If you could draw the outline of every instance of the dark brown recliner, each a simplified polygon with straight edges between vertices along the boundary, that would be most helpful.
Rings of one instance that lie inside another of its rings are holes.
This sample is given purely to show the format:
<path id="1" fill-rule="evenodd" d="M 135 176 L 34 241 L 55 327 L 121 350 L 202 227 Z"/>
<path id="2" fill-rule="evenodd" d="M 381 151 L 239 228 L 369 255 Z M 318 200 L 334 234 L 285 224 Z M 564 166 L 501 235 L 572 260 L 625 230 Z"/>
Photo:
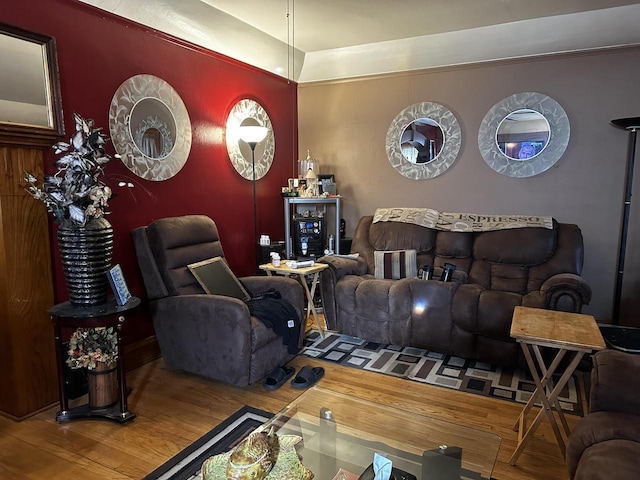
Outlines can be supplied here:
<path id="1" fill-rule="evenodd" d="M 511 318 L 516 305 L 576 312 L 591 300 L 591 290 L 580 276 L 583 262 L 583 238 L 577 225 L 554 223 L 553 229 L 537 228 L 522 228 L 475 233 L 440 231 L 412 224 L 396 222 L 373 222 L 372 215 L 360 218 L 353 239 L 351 252 L 360 254 L 357 260 L 326 255 L 319 260 L 331 266 L 322 273 L 320 285 L 325 319 L 329 328 L 370 341 L 422 348 L 492 363 L 514 365 L 519 362 L 520 348 L 510 336 Z M 374 278 L 374 251 L 415 249 L 417 253 L 417 266 L 434 265 L 437 279 L 445 262 L 458 267 L 451 282 L 410 278 L 391 280 Z"/>
<path id="2" fill-rule="evenodd" d="M 282 338 L 252 315 L 244 301 L 231 297 L 206 294 L 188 268 L 189 264 L 224 255 L 217 228 L 213 220 L 203 215 L 188 215 L 156 220 L 146 227 L 137 228 L 132 233 L 136 252 L 147 294 L 154 326 L 164 362 L 171 367 L 239 386 L 245 386 L 260 380 L 273 369 L 291 360 L 296 355 L 290 353 Z M 294 280 L 284 277 L 250 276 L 240 279 L 247 290 L 255 294 L 274 288 L 297 309 L 299 318 L 303 318 L 304 294 L 302 286 Z M 302 345 L 304 330 L 302 325 L 298 348 Z"/>
<path id="3" fill-rule="evenodd" d="M 579 421 L 569 437 L 566 454 L 566 460 L 571 480 L 631 479 L 640 477 L 640 355 L 635 355 L 615 350 L 603 350 L 593 356 L 593 369 L 591 375 L 591 386 L 589 408 L 589 413 Z"/>

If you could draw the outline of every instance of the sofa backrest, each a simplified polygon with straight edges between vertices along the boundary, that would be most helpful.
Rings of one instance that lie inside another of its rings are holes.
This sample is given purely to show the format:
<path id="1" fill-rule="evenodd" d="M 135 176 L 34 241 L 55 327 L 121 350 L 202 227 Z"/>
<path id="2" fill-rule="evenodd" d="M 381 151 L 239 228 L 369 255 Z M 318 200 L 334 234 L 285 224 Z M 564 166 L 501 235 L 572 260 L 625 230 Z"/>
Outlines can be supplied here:
<path id="1" fill-rule="evenodd" d="M 373 252 L 377 250 L 396 250 L 415 249 L 417 253 L 417 266 L 430 265 L 440 267 L 445 263 L 451 263 L 468 274 L 469 282 L 478 284 L 487 289 L 524 294 L 539 289 L 543 282 L 556 273 L 581 273 L 583 261 L 583 238 L 577 225 L 554 223 L 554 229 L 536 228 L 523 228 L 483 232 L 458 232 L 440 231 L 412 224 L 396 222 L 383 222 L 373 223 L 373 216 L 365 216 L 360 219 L 353 237 L 351 252 L 358 252 L 368 265 L 368 273 L 374 274 Z"/>
<path id="2" fill-rule="evenodd" d="M 135 249 L 148 297 L 154 299 L 165 297 L 169 295 L 196 294 L 205 293 L 187 266 L 194 263 L 219 256 L 224 257 L 217 227 L 213 220 L 203 215 L 187 215 L 183 216 L 158 219 L 147 226 L 135 229 L 132 233 Z"/>

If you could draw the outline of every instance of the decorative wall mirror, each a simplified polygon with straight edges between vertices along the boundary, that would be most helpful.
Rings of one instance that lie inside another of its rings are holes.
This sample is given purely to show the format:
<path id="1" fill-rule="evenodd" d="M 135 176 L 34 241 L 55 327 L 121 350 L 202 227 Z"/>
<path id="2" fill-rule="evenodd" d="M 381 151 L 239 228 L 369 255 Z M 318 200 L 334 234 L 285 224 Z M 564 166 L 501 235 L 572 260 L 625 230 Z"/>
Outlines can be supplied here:
<path id="1" fill-rule="evenodd" d="M 165 81 L 152 75 L 143 74 L 132 77 L 122 83 L 113 96 L 109 112 L 109 126 L 112 142 L 116 151 L 127 168 L 140 177 L 154 181 L 163 181 L 175 176 L 186 163 L 190 151 L 192 139 L 190 119 L 183 101 L 174 89 Z"/>
<path id="2" fill-rule="evenodd" d="M 430 179 L 442 174 L 456 161 L 461 145 L 461 132 L 459 124 L 455 116 L 445 107 L 439 104 L 431 102 L 422 102 L 410 106 L 400 112 L 392 122 L 386 137 L 386 148 L 388 157 L 391 164 L 399 173 L 408 178 L 417 180 Z"/>
<path id="3" fill-rule="evenodd" d="M 442 149 L 444 142 L 444 134 L 439 124 L 435 121 L 429 118 L 420 118 L 410 123 L 403 132 L 400 140 L 402 153 L 406 160 L 411 163 L 420 164 L 428 163 L 436 159 Z"/>
<path id="4" fill-rule="evenodd" d="M 570 130 L 569 120 L 563 108 L 553 99 L 545 95 L 533 92 L 523 92 L 506 98 L 496 104 L 484 117 L 478 135 L 478 143 L 481 154 L 488 165 L 497 172 L 510 177 L 522 178 L 537 175 L 547 170 L 561 158 L 569 142 Z"/>
<path id="5" fill-rule="evenodd" d="M 51 37 L 6 24 L 0 22 L 0 143 L 11 143 L 23 145 L 49 146 L 64 134 L 57 56 L 55 42 Z"/>
<path id="6" fill-rule="evenodd" d="M 234 168 L 244 179 L 253 180 L 253 172 L 251 151 L 249 146 L 240 140 L 238 126 L 249 123 L 256 124 L 268 128 L 267 136 L 263 141 L 256 145 L 255 154 L 255 176 L 256 180 L 264 177 L 269 170 L 273 162 L 275 147 L 275 141 L 273 129 L 269 116 L 263 107 L 256 101 L 249 99 L 243 99 L 236 103 L 232 108 L 228 116 L 226 127 L 226 144 L 229 157 Z"/>

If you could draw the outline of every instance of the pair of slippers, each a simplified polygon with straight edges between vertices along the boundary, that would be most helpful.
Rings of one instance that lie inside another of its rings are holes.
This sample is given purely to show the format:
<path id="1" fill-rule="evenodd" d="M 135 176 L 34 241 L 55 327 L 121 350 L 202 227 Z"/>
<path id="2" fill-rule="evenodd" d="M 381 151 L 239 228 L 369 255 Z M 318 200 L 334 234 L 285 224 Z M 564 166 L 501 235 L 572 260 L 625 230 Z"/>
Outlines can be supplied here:
<path id="1" fill-rule="evenodd" d="M 293 379 L 290 384 L 294 388 L 307 388 L 315 384 L 324 374 L 324 368 L 320 367 L 314 367 L 304 366 Z M 281 387 L 287 380 L 293 376 L 295 372 L 295 368 L 290 366 L 283 366 L 281 367 L 277 367 L 266 376 L 263 381 L 263 387 L 268 390 L 275 390 Z"/>

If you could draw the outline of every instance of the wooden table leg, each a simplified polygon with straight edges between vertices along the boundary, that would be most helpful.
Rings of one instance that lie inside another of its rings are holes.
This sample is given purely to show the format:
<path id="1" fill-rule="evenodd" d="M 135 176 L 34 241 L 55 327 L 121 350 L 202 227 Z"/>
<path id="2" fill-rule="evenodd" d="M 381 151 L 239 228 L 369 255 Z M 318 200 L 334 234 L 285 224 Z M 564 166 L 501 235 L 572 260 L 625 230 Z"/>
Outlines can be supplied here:
<path id="1" fill-rule="evenodd" d="M 325 335 L 319 320 L 313 301 L 314 296 L 319 277 L 319 272 L 315 272 L 312 277 L 311 284 L 311 289 L 308 287 L 305 276 L 301 275 L 302 282 L 308 302 L 307 305 L 307 320 L 311 314 L 314 319 L 319 332 L 321 338 L 325 339 Z"/>
<path id="2" fill-rule="evenodd" d="M 54 331 L 55 347 L 56 360 L 58 377 L 58 385 L 60 409 L 60 413 L 65 415 L 68 410 L 68 400 L 66 392 L 66 388 L 64 374 L 65 374 L 64 367 L 64 363 L 62 355 L 62 348 L 61 329 L 55 318 L 52 317 L 53 327 Z"/>
<path id="3" fill-rule="evenodd" d="M 536 385 L 536 390 L 523 410 L 516 423 L 519 430 L 518 445 L 509 462 L 511 465 L 515 465 L 518 458 L 533 436 L 535 431 L 545 416 L 548 418 L 563 456 L 566 452 L 565 442 L 557 423 L 553 409 L 557 412 L 566 434 L 568 434 L 568 425 L 561 409 L 557 398 L 560 392 L 575 370 L 585 352 L 578 351 L 558 381 L 549 393 L 548 387 L 553 384 L 552 377 L 561 360 L 568 351 L 561 348 L 547 370 L 538 346 L 522 342 L 521 345 L 532 376 Z M 525 416 L 539 397 L 543 406 L 527 430 L 526 426 Z M 537 367 L 531 354 L 532 349 L 539 364 Z M 542 379 L 538 372 L 538 367 L 543 374 Z"/>
<path id="4" fill-rule="evenodd" d="M 119 355 L 116 363 L 118 382 L 120 401 L 120 411 L 121 417 L 125 417 L 128 410 L 126 383 L 124 363 L 124 355 Z M 122 341 L 122 326 L 125 320 L 124 316 L 119 316 L 118 319 L 117 334 L 118 348 L 121 349 L 123 344 Z"/>
<path id="5" fill-rule="evenodd" d="M 538 363 L 544 376 L 547 380 L 545 387 L 546 392 L 551 404 L 554 405 L 557 412 L 565 433 L 568 436 L 570 432 L 569 426 L 563 413 L 562 408 L 557 398 L 554 400 L 551 399 L 551 394 L 555 389 L 552 376 L 547 374 L 547 370 L 545 366 L 545 363 L 539 348 L 535 347 L 534 350 Z M 549 369 L 553 372 L 557 371 L 557 366 L 552 365 Z M 561 352 L 566 352 L 566 349 Z M 572 369 L 571 373 L 573 373 Z"/>
<path id="6" fill-rule="evenodd" d="M 520 418 L 526 416 L 537 400 L 539 395 L 544 395 L 544 391 L 539 391 L 537 387 L 531 396 L 520 415 L 514 424 L 513 428 L 515 431 L 519 431 Z M 550 379 L 549 371 L 554 372 L 564 356 L 566 352 L 565 350 L 561 350 L 556 355 L 549 368 L 549 369 L 544 368 L 543 377 L 540 381 L 544 387 Z M 526 358 L 527 354 L 527 345 L 523 343 L 520 343 Z M 537 373 L 537 367 L 528 365 L 530 371 L 533 367 Z"/>

